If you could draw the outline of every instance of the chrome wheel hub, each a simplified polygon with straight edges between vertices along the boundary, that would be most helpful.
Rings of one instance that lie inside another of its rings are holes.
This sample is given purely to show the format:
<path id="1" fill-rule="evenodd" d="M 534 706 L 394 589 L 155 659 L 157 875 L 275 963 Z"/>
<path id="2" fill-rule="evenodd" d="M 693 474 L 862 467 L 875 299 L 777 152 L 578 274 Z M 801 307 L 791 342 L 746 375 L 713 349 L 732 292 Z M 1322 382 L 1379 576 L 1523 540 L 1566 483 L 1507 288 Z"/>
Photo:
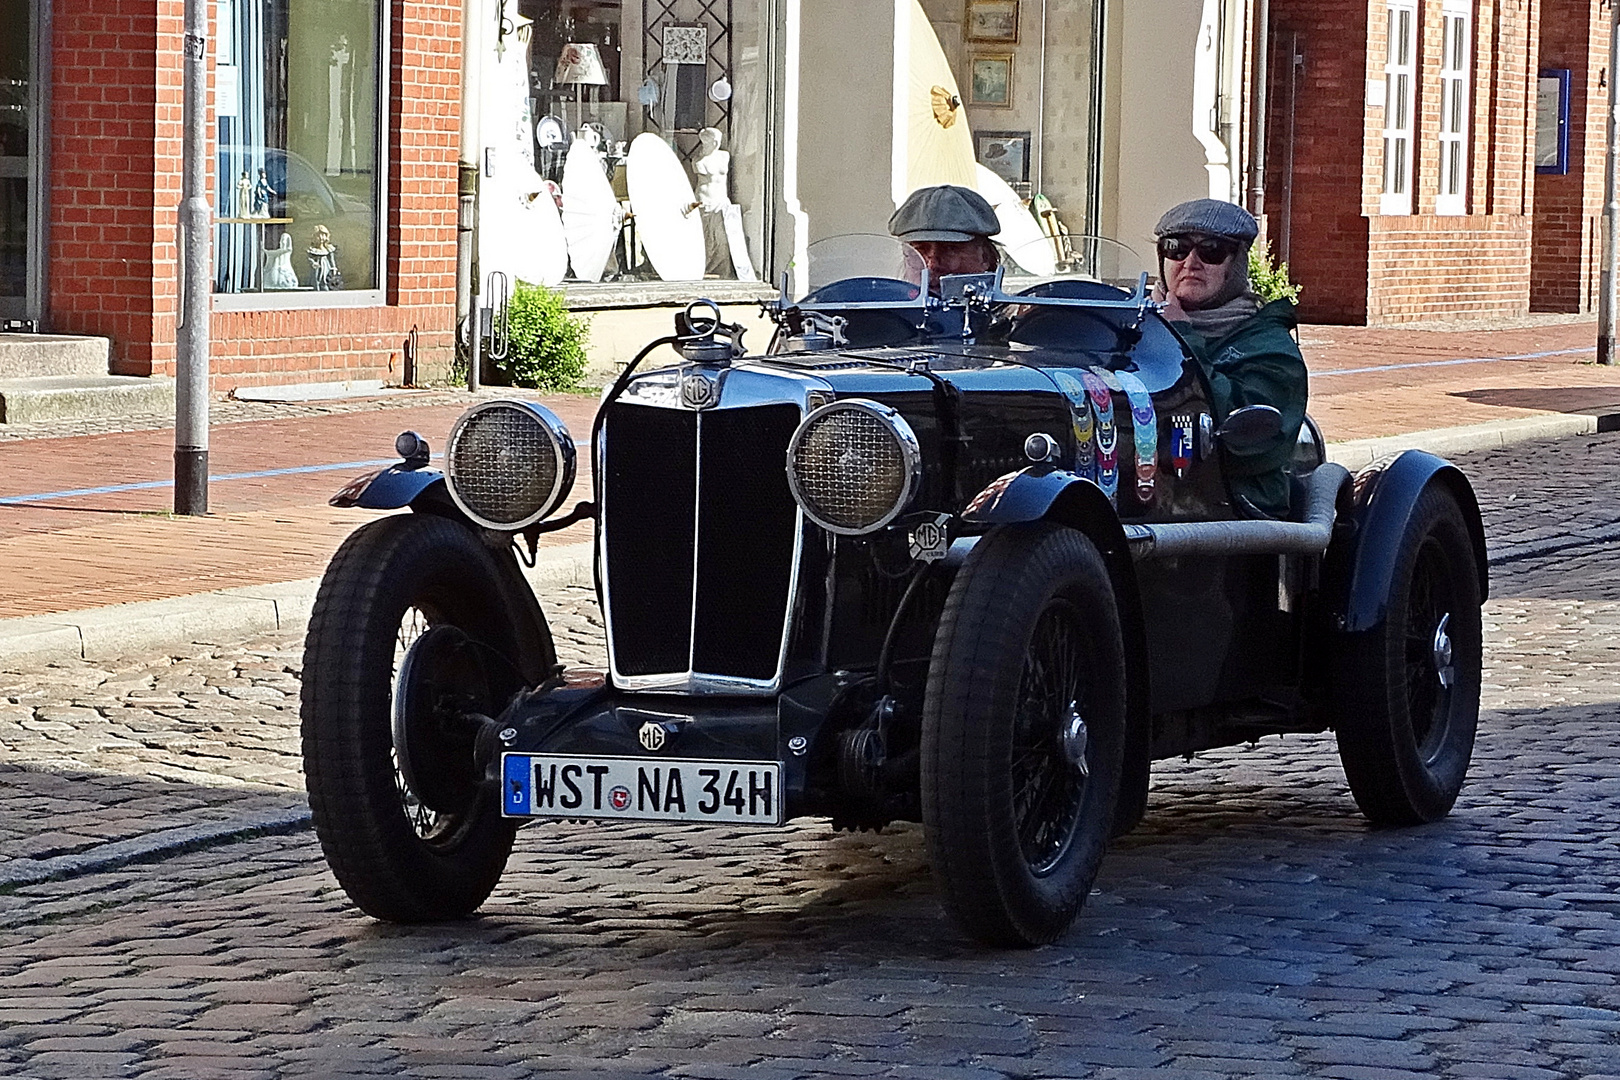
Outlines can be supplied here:
<path id="1" fill-rule="evenodd" d="M 1432 645 L 1432 653 L 1434 666 L 1438 680 L 1442 688 L 1450 689 L 1455 681 L 1455 668 L 1453 662 L 1453 646 L 1448 630 L 1450 613 L 1442 616 L 1435 630 Z"/>
<path id="2" fill-rule="evenodd" d="M 1077 702 L 1071 701 L 1067 708 L 1063 726 L 1062 739 L 1065 756 L 1084 778 L 1089 776 L 1089 768 L 1086 757 L 1088 742 L 1088 732 L 1086 724 L 1079 712 Z"/>

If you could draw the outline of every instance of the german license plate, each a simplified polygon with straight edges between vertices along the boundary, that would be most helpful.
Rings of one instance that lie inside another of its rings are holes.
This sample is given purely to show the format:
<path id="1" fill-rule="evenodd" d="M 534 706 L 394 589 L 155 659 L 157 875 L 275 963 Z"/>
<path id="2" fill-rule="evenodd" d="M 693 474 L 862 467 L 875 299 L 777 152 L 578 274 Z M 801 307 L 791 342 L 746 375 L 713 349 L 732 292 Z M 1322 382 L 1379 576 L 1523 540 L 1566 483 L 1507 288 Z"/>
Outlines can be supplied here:
<path id="1" fill-rule="evenodd" d="M 567 755 L 532 755 L 511 753 L 503 755 L 503 815 L 508 817 L 690 822 L 755 825 L 782 825 L 781 764 L 774 762 L 733 762 L 665 759 L 586 757 Z"/>

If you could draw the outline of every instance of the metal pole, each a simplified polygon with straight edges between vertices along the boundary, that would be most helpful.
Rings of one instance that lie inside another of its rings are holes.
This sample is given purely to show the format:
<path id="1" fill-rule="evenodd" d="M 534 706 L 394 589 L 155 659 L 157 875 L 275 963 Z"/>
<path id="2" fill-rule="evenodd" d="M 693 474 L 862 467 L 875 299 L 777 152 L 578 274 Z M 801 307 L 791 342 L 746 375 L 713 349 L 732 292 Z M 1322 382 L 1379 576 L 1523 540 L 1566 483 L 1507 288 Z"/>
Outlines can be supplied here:
<path id="1" fill-rule="evenodd" d="M 175 513 L 189 515 L 206 514 L 208 505 L 209 388 L 212 212 L 207 196 L 207 72 L 208 0 L 184 0 L 183 175 L 180 215 L 181 260 L 180 321 L 177 333 L 175 455 Z"/>
<path id="2" fill-rule="evenodd" d="M 1265 212 L 1265 177 L 1269 111 L 1269 59 L 1271 43 L 1269 0 L 1257 0 L 1252 46 L 1253 56 L 1249 158 L 1249 210 L 1259 220 Z"/>
<path id="3" fill-rule="evenodd" d="M 461 141 L 459 159 L 456 306 L 456 335 L 458 348 L 465 347 L 468 361 L 468 390 L 475 391 L 480 387 L 481 337 L 477 315 L 478 269 L 476 230 L 481 148 L 480 114 L 481 106 L 480 83 L 484 13 L 484 0 L 463 0 L 462 45 Z"/>
<path id="4" fill-rule="evenodd" d="M 1620 253 L 1617 249 L 1617 231 L 1620 227 L 1620 195 L 1617 191 L 1617 170 L 1620 166 L 1620 95 L 1616 88 L 1616 80 L 1620 73 L 1620 0 L 1610 0 L 1611 17 L 1608 71 L 1609 93 L 1607 131 L 1607 153 L 1605 173 L 1605 206 L 1603 224 L 1603 259 L 1600 284 L 1599 331 L 1597 346 L 1598 362 L 1607 365 L 1616 364 L 1616 330 L 1617 284 L 1620 280 Z"/>
<path id="5" fill-rule="evenodd" d="M 1297 139 L 1297 108 L 1299 92 L 1299 77 L 1304 65 L 1305 58 L 1300 49 L 1298 32 L 1290 32 L 1288 40 L 1290 60 L 1288 102 L 1288 134 L 1283 181 L 1282 233 L 1280 245 L 1279 260 L 1285 263 L 1292 262 L 1291 249 L 1294 197 L 1295 162 Z"/>

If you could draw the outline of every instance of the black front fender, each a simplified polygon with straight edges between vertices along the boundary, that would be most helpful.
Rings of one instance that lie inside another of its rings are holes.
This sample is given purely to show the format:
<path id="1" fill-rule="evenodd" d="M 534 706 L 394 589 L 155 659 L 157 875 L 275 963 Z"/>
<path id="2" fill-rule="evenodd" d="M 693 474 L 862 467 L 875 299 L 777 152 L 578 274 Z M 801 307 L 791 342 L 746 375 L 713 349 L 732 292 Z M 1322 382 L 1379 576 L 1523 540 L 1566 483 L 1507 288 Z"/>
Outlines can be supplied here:
<path id="1" fill-rule="evenodd" d="M 1483 526 L 1475 494 L 1463 471 L 1436 455 L 1412 449 L 1392 459 L 1369 466 L 1355 476 L 1355 529 L 1345 540 L 1336 542 L 1328 559 L 1340 562 L 1342 579 L 1347 581 L 1338 629 L 1356 633 L 1377 627 L 1385 618 L 1400 543 L 1421 494 L 1433 483 L 1447 486 L 1462 508 L 1473 544 L 1482 601 L 1487 598 L 1489 573 Z"/>
<path id="2" fill-rule="evenodd" d="M 444 484 L 444 475 L 441 470 L 429 468 L 411 468 L 400 464 L 356 477 L 328 501 L 333 506 L 380 510 L 398 509 L 410 506 L 436 486 L 438 495 L 444 503 L 451 504 Z"/>

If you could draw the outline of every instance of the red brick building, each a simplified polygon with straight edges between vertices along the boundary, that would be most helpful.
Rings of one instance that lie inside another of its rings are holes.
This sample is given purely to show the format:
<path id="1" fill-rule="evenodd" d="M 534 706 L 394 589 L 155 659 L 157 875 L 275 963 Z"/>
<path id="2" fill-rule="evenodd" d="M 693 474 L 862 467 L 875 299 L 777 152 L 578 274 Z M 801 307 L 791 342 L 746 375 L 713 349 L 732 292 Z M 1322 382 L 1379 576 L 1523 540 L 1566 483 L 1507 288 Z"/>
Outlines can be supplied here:
<path id="1" fill-rule="evenodd" d="M 461 4 L 440 0 L 221 0 L 214 5 L 212 162 L 236 175 L 215 176 L 216 258 L 213 367 L 218 385 L 357 379 L 399 380 L 406 338 L 417 327 L 423 371 L 443 370 L 452 353 Z M 32 31 L 0 49 L 0 67 L 21 68 L 19 124 L 0 144 L 0 185 L 21 174 L 0 196 L 7 204 L 0 254 L 8 279 L 0 293 L 0 318 L 28 320 L 56 333 L 106 336 L 112 343 L 110 366 L 117 375 L 173 375 L 177 302 L 177 216 L 181 179 L 182 0 L 8 0 L 4 10 L 19 14 Z"/>
<path id="2" fill-rule="evenodd" d="M 1601 212 L 1605 91 L 1597 88 L 1607 46 L 1607 18 L 1591 0 L 1272 0 L 1265 205 L 1268 233 L 1304 288 L 1302 316 L 1310 321 L 1383 323 L 1521 315 L 1533 310 L 1587 312 L 1595 302 L 1598 216 Z"/>

